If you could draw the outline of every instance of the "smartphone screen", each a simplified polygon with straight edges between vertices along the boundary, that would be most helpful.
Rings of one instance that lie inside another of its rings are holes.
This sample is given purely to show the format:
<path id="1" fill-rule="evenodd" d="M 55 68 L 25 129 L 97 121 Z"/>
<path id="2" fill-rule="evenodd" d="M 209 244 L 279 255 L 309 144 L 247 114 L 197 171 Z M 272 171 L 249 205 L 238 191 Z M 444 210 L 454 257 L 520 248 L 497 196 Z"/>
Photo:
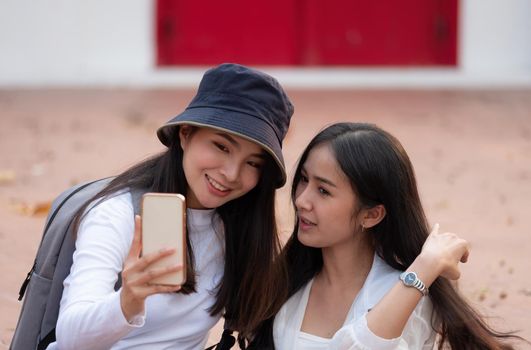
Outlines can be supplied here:
<path id="1" fill-rule="evenodd" d="M 156 193 L 145 193 L 142 199 L 142 254 L 144 255 L 158 251 L 164 248 L 174 248 L 176 252 L 152 264 L 151 267 L 156 268 L 168 266 L 181 265 L 183 266 L 182 270 L 177 272 L 165 275 L 152 280 L 150 283 L 171 285 L 179 285 L 185 282 L 186 265 L 185 214 L 186 209 L 184 196 L 178 194 Z"/>

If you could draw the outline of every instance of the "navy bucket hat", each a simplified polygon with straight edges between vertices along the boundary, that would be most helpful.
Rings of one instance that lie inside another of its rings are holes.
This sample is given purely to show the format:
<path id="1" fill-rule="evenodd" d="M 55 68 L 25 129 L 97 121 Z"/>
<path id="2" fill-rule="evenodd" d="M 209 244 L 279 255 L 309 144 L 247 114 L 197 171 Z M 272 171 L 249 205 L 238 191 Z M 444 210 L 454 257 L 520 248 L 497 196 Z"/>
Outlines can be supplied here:
<path id="1" fill-rule="evenodd" d="M 286 135 L 294 108 L 285 92 L 276 79 L 260 71 L 236 64 L 225 63 L 209 70 L 204 74 L 195 96 L 185 110 L 158 129 L 157 136 L 164 145 L 169 146 L 173 129 L 183 124 L 212 128 L 242 137 L 259 145 L 272 156 L 277 165 L 280 176 L 277 183 L 277 187 L 283 186 L 286 181 L 286 174 L 284 161 L 282 153 L 282 141 Z"/>

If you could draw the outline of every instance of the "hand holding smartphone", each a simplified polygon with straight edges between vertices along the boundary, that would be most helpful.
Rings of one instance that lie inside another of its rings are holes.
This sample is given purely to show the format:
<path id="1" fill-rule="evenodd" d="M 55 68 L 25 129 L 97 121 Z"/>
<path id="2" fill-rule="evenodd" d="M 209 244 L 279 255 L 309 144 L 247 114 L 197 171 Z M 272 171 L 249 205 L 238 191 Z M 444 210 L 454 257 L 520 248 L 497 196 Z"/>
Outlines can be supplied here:
<path id="1" fill-rule="evenodd" d="M 182 285 L 186 279 L 186 246 L 185 231 L 186 222 L 185 215 L 186 209 L 184 196 L 179 194 L 159 193 L 145 193 L 142 198 L 142 255 L 159 251 L 165 248 L 171 248 L 175 249 L 175 253 L 165 257 L 151 264 L 147 269 L 179 265 L 183 266 L 182 270 L 153 279 L 150 283 L 154 284 L 175 285 Z"/>

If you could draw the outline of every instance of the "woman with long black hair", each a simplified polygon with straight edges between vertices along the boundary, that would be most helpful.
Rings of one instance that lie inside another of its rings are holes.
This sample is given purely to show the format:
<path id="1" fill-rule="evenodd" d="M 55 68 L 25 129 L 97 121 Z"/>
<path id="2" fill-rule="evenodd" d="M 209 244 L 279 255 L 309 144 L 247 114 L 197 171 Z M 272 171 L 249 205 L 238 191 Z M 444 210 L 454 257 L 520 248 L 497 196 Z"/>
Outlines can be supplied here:
<path id="1" fill-rule="evenodd" d="M 56 331 L 57 341 L 50 344 L 49 349 L 203 349 L 210 330 L 223 315 L 228 326 L 246 336 L 262 320 L 271 315 L 269 304 L 275 287 L 272 281 L 274 260 L 280 249 L 276 228 L 274 205 L 276 189 L 285 183 L 286 176 L 281 146 L 293 113 L 293 105 L 276 79 L 260 71 L 236 64 L 223 64 L 206 71 L 195 97 L 184 111 L 159 128 L 157 136 L 168 149 L 132 167 L 116 177 L 104 189 L 81 208 L 76 217 L 76 246 L 70 275 L 65 279 Z M 176 265 L 170 269 L 154 268 L 154 262 L 173 253 L 170 249 L 154 253 L 142 255 L 140 218 L 134 216 L 132 189 L 148 192 L 179 193 L 187 197 L 187 249 L 186 280 L 183 285 L 168 286 L 151 282 L 159 276 L 184 268 Z M 115 291 L 115 283 L 121 277 L 121 288 Z M 256 278 L 266 285 L 256 284 Z"/>
<path id="2" fill-rule="evenodd" d="M 437 224 L 431 232 L 421 204 L 412 165 L 404 149 L 396 138 L 374 125 L 358 123 L 339 123 L 326 128 L 313 138 L 302 154 L 293 179 L 292 198 L 296 211 L 296 221 L 293 234 L 287 243 L 278 262 L 284 270 L 276 284 L 279 290 L 278 297 L 283 303 L 276 316 L 264 322 L 256 333 L 250 348 L 283 350 L 306 349 L 432 349 L 439 334 L 438 349 L 449 345 L 452 349 L 512 349 L 504 341 L 511 336 L 491 329 L 471 306 L 461 297 L 448 279 L 457 279 L 459 275 L 458 263 L 467 261 L 468 243 L 452 233 L 439 233 Z"/>

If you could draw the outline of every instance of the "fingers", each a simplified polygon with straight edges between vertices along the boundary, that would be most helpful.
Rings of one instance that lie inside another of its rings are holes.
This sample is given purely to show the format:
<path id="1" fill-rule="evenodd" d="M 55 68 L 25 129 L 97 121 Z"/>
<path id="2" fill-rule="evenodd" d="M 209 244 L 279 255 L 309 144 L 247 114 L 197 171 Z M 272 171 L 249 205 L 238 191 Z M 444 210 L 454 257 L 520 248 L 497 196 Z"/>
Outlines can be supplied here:
<path id="1" fill-rule="evenodd" d="M 466 263 L 468 261 L 469 253 L 470 253 L 468 247 L 467 249 L 463 255 L 462 256 L 460 261 L 463 263 Z"/>
<path id="2" fill-rule="evenodd" d="M 125 265 L 122 273 L 122 277 L 124 284 L 131 288 L 135 288 L 137 286 L 147 285 L 153 280 L 163 275 L 180 271 L 184 268 L 180 265 L 160 267 L 154 267 L 153 264 L 155 264 L 166 257 L 175 253 L 175 249 L 171 248 L 167 248 L 144 256 L 134 261 L 132 261 Z"/>
<path id="3" fill-rule="evenodd" d="M 164 248 L 160 250 L 143 256 L 142 257 L 137 263 L 135 267 L 139 270 L 145 270 L 148 266 L 161 259 L 167 256 L 169 256 L 175 253 L 177 251 L 173 248 Z"/>
<path id="4" fill-rule="evenodd" d="M 432 266 L 433 271 L 437 271 L 440 276 L 450 279 L 457 279 L 460 277 L 459 262 L 467 262 L 469 255 L 469 246 L 468 242 L 454 233 L 448 232 L 439 232 L 440 224 L 435 224 L 425 242 L 421 253 L 424 263 Z"/>
<path id="5" fill-rule="evenodd" d="M 145 271 L 135 272 L 128 268 L 125 268 L 122 273 L 123 282 L 121 292 L 121 304 L 124 314 L 135 314 L 144 309 L 144 301 L 148 296 L 159 293 L 169 293 L 178 291 L 182 287 L 179 285 L 167 285 L 152 283 L 154 281 L 158 278 L 166 275 L 170 273 L 174 273 L 182 270 L 183 266 L 178 265 L 166 267 L 155 268 Z"/>
<path id="6" fill-rule="evenodd" d="M 158 293 L 168 293 L 180 291 L 181 287 L 180 285 L 163 285 L 159 284 L 157 285 L 150 285 L 149 288 L 150 289 L 149 294 L 150 295 Z"/>
<path id="7" fill-rule="evenodd" d="M 151 284 L 151 280 L 152 281 L 167 274 L 178 272 L 183 270 L 183 266 L 179 265 L 175 265 L 173 266 L 169 266 L 160 268 L 156 268 L 145 271 L 138 278 L 131 282 L 131 284 L 136 284 L 140 285 L 145 284 Z M 157 283 L 152 283 L 155 284 Z"/>
<path id="8" fill-rule="evenodd" d="M 158 283 L 154 283 L 153 281 L 160 277 L 164 276 L 168 274 L 177 272 L 182 270 L 183 266 L 167 266 L 169 267 L 156 268 L 145 271 L 135 276 L 136 278 L 127 281 L 127 289 L 138 298 L 145 298 L 150 295 L 163 292 L 173 292 L 177 291 L 182 287 L 179 285 L 166 285 Z"/>
<path id="9" fill-rule="evenodd" d="M 138 294 L 139 293 L 141 297 L 146 298 L 151 295 L 155 294 L 164 293 L 170 293 L 179 291 L 182 287 L 179 285 L 167 285 L 157 284 L 149 285 L 150 284 L 146 285 L 142 288 L 138 290 Z"/>
<path id="10" fill-rule="evenodd" d="M 144 273 L 149 267 L 149 266 L 170 255 L 175 253 L 175 249 L 163 249 L 157 252 L 152 253 L 142 257 L 143 258 L 136 258 L 136 260 L 132 260 L 132 257 L 128 262 L 127 260 L 122 273 L 122 277 L 124 282 L 130 283 L 130 281 L 134 281 L 141 277 Z"/>
<path id="11" fill-rule="evenodd" d="M 463 249 L 460 260 L 461 263 L 466 263 L 468 260 L 470 252 L 470 246 L 469 242 L 463 239 L 461 239 L 461 240 L 463 244 Z"/>
<path id="12" fill-rule="evenodd" d="M 145 285 L 138 286 L 124 285 L 120 291 L 120 302 L 122 310 L 126 319 L 130 319 L 134 315 L 140 314 L 144 308 L 144 301 L 148 296 L 159 293 L 171 293 L 180 290 L 181 286 L 163 285 L 155 285 L 143 284 Z"/>
<path id="13" fill-rule="evenodd" d="M 452 238 L 454 242 L 453 246 L 454 254 L 456 258 L 456 265 L 459 261 L 460 262 L 464 263 L 468 261 L 469 253 L 469 243 L 455 234 L 452 233 Z"/>

